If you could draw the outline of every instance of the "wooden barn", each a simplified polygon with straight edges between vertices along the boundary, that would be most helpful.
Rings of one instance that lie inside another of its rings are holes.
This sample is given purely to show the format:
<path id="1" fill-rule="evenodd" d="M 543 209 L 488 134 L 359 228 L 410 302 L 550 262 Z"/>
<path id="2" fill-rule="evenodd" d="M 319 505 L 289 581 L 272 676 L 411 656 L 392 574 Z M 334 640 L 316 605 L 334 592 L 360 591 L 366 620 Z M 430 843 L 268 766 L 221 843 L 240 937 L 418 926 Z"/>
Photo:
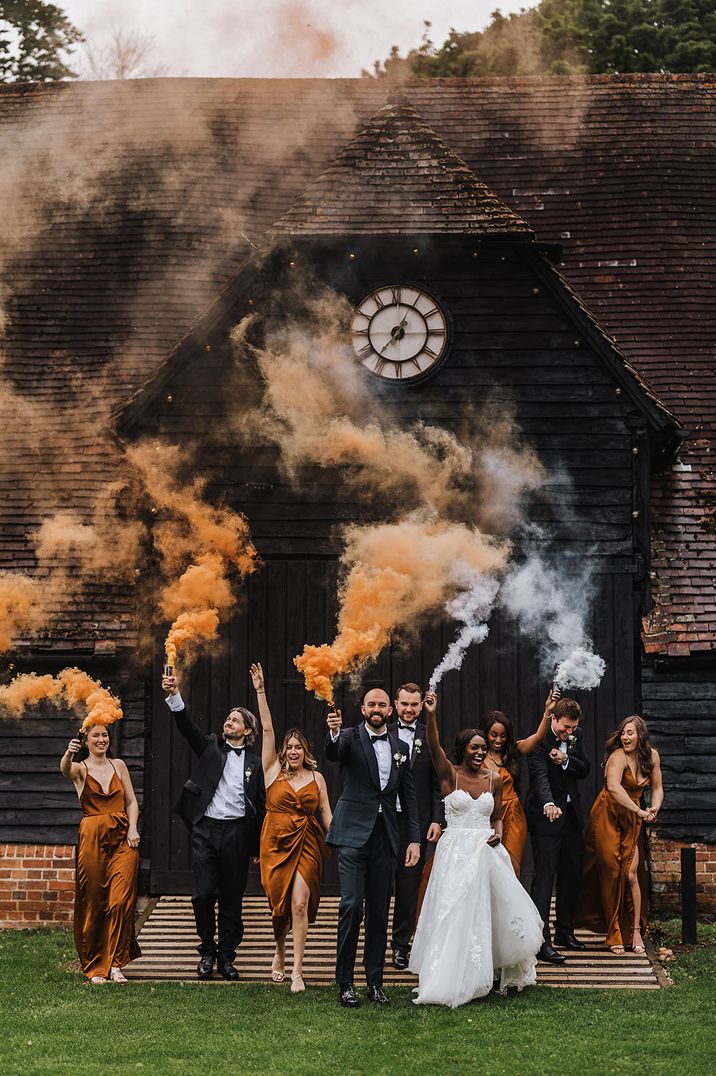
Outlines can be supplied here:
<path id="1" fill-rule="evenodd" d="M 292 661 L 306 643 L 333 639 L 342 524 L 375 519 L 382 509 L 342 480 L 340 468 L 315 469 L 299 482 L 289 477 L 270 441 L 241 451 L 224 433 L 254 399 L 250 374 L 237 386 L 232 330 L 248 314 L 282 302 L 300 280 L 324 283 L 370 314 L 397 289 L 432 308 L 435 342 L 407 367 L 366 352 L 362 373 L 396 428 L 419 420 L 457 432 L 486 406 L 512 408 L 519 429 L 550 475 L 556 499 L 530 507 L 554 548 L 591 567 L 596 584 L 589 614 L 594 645 L 608 665 L 599 689 L 579 695 L 597 792 L 604 740 L 624 715 L 643 712 L 662 755 L 667 799 L 651 844 L 652 895 L 666 909 L 678 900 L 678 848 L 696 845 L 700 906 L 712 908 L 716 884 L 716 486 L 712 460 L 715 414 L 716 81 L 710 76 L 656 76 L 415 81 L 390 97 L 383 81 L 170 80 L 1 88 L 0 105 L 7 228 L 1 243 L 3 329 L 0 569 L 47 576 L 36 552 L 38 526 L 56 512 L 91 523 L 116 488 L 115 514 L 132 478 L 122 447 L 147 437 L 192 448 L 211 501 L 245 513 L 261 559 L 216 647 L 198 661 L 182 690 L 208 727 L 218 728 L 230 703 L 250 703 L 248 663 L 262 660 L 278 726 L 303 725 L 317 748 L 323 741 L 325 707 L 307 693 Z M 110 583 L 101 571 L 71 577 L 47 624 L 5 656 L 4 680 L 17 669 L 46 672 L 75 663 L 114 687 L 126 708 L 114 747 L 129 763 L 142 799 L 142 886 L 153 895 L 189 891 L 188 840 L 171 808 L 190 767 L 189 751 L 174 731 L 160 688 L 162 624 L 153 633 L 153 566 L 150 546 L 132 582 Z M 44 711 L 0 724 L 0 924 L 64 922 L 72 911 L 72 848 L 80 811 L 57 763 L 74 726 L 62 716 Z M 441 686 L 441 713 L 446 739 L 493 707 L 508 711 L 522 734 L 533 728 L 550 680 L 534 642 L 504 613 L 494 614 L 488 637 Z M 406 680 L 425 682 L 453 636 L 447 620 L 387 649 L 365 673 L 364 683 L 393 689 Z M 357 693 L 346 683 L 338 692 L 345 714 L 356 713 Z M 338 774 L 326 767 L 334 796 Z"/>

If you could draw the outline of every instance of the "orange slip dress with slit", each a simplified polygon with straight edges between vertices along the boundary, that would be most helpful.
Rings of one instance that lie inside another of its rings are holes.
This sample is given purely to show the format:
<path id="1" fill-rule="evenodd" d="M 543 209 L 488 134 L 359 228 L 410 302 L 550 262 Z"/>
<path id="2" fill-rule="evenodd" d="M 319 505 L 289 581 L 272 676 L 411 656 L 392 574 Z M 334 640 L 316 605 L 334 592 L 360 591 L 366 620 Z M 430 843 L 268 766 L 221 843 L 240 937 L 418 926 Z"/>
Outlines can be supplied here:
<path id="1" fill-rule="evenodd" d="M 141 954 L 135 936 L 136 889 L 139 864 L 139 851 L 127 845 L 128 822 L 123 785 L 115 769 L 107 793 L 88 771 L 80 799 L 83 816 L 80 824 L 76 860 L 76 880 L 74 918 L 74 939 L 84 975 L 88 978 L 99 976 L 108 977 L 112 967 L 122 967 Z"/>
<path id="2" fill-rule="evenodd" d="M 261 834 L 260 855 L 261 880 L 271 908 L 275 937 L 280 938 L 291 923 L 291 896 L 295 874 L 299 873 L 309 889 L 309 922 L 314 922 L 318 909 L 323 866 L 328 853 L 317 814 L 319 807 L 319 788 L 314 778 L 296 791 L 287 780 L 279 778 L 272 782 L 266 793 L 266 815 Z"/>

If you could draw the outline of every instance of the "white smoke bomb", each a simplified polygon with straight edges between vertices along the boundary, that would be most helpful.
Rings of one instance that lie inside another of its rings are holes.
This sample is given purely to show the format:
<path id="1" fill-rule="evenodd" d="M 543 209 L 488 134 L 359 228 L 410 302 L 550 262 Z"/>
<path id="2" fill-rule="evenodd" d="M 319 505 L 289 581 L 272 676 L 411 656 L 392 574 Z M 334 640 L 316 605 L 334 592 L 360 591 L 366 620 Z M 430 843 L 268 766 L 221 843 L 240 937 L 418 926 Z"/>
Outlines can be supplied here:
<path id="1" fill-rule="evenodd" d="M 562 688 L 568 689 L 573 688 L 588 690 L 596 688 L 602 680 L 606 667 L 605 661 L 598 655 L 581 647 L 576 647 L 566 659 L 560 662 L 554 676 L 555 682 Z"/>

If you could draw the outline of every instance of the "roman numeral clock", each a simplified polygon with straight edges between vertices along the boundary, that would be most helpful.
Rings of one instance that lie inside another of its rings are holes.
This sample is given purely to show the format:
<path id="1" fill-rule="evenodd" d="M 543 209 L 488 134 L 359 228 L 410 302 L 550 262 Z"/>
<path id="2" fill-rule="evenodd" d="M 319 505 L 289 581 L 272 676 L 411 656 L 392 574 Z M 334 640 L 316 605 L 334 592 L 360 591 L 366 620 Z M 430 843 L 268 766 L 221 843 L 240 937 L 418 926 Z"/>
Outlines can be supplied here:
<path id="1" fill-rule="evenodd" d="M 351 323 L 351 339 L 354 352 L 365 368 L 378 377 L 393 381 L 411 381 L 423 377 L 437 366 L 445 354 L 448 343 L 448 318 L 436 300 L 427 293 L 414 286 L 383 286 L 365 296 L 357 305 Z"/>

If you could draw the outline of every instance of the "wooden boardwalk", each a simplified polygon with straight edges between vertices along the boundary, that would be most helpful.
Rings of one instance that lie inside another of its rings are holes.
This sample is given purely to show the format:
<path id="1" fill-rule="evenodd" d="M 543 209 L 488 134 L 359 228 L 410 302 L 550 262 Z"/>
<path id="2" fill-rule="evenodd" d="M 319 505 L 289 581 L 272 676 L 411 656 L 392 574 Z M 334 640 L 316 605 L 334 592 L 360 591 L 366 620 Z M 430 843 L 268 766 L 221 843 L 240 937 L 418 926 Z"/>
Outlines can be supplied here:
<path id="1" fill-rule="evenodd" d="M 161 897 L 144 922 L 139 937 L 143 955 L 124 970 L 131 980 L 198 981 L 196 977 L 197 944 L 191 903 L 189 897 Z M 606 951 L 603 937 L 586 932 L 578 932 L 578 936 L 589 946 L 585 952 L 569 953 L 567 963 L 559 967 L 538 963 L 538 984 L 545 986 L 559 987 L 657 990 L 666 981 L 660 968 L 654 965 L 648 955 L 626 954 L 619 958 Z M 244 982 L 269 982 L 273 949 L 273 937 L 267 903 L 265 897 L 246 897 L 244 903 L 245 935 L 235 964 Z M 323 897 L 316 923 L 310 928 L 304 967 L 304 977 L 307 985 L 329 985 L 333 983 L 338 897 Z M 396 971 L 387 961 L 384 985 L 415 986 L 417 979 L 408 973 Z M 360 961 L 363 946 L 360 942 L 356 978 L 357 983 L 362 981 Z M 290 939 L 287 949 L 287 973 L 291 966 L 291 944 Z M 228 985 L 217 975 L 212 982 Z"/>

